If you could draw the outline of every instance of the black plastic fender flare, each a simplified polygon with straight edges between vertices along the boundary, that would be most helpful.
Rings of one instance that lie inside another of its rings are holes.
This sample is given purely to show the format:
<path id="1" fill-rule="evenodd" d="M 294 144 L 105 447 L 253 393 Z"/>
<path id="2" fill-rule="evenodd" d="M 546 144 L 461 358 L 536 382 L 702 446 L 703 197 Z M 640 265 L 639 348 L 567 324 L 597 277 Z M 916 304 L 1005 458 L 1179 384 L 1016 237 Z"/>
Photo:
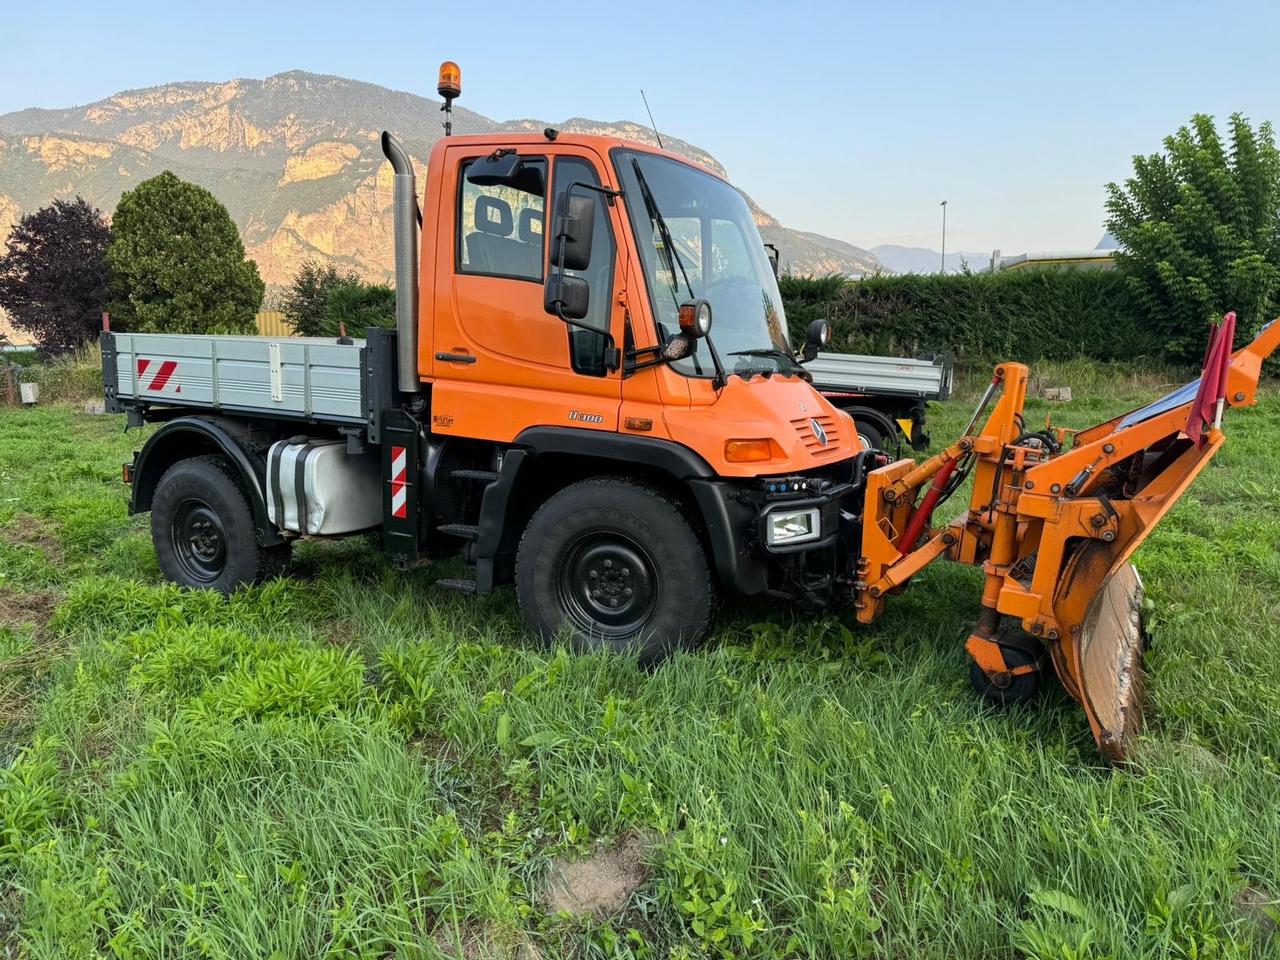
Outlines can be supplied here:
<path id="1" fill-rule="evenodd" d="M 181 460 L 213 453 L 221 454 L 238 469 L 245 486 L 259 542 L 265 546 L 284 542 L 269 520 L 265 495 L 266 462 L 248 427 L 237 421 L 222 417 L 184 416 L 166 422 L 150 437 L 135 456 L 129 512 L 133 514 L 150 511 L 156 488 L 161 477 L 168 468 Z"/>

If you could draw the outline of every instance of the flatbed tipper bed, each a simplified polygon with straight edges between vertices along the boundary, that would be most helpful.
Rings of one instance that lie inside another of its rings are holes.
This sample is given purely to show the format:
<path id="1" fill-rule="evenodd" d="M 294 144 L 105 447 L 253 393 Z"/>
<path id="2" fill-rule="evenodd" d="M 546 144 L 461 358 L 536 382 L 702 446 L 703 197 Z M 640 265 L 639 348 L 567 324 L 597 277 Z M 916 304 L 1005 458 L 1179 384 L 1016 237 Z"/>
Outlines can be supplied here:
<path id="1" fill-rule="evenodd" d="M 256 414 L 315 422 L 360 424 L 368 420 L 362 388 L 367 349 L 364 339 L 341 343 L 333 339 L 119 333 L 104 339 L 104 349 L 111 352 L 104 385 L 107 398 L 122 407 L 150 404 Z"/>

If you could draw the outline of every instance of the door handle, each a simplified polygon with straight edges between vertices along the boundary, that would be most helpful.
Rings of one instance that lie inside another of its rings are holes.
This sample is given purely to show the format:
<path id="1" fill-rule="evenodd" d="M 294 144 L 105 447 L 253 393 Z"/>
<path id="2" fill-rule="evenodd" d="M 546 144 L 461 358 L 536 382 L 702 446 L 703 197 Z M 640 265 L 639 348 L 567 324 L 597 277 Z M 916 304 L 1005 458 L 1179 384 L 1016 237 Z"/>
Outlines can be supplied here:
<path id="1" fill-rule="evenodd" d="M 438 361 L 463 364 L 472 364 L 476 362 L 477 357 L 469 354 L 440 352 L 435 354 L 435 359 Z"/>

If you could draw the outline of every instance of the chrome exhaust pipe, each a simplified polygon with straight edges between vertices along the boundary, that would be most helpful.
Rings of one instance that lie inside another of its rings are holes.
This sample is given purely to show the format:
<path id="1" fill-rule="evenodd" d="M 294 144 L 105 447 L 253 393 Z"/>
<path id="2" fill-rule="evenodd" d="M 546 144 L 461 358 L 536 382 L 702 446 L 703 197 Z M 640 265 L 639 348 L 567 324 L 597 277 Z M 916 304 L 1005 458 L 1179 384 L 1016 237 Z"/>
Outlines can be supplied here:
<path id="1" fill-rule="evenodd" d="M 381 137 L 382 150 L 394 169 L 394 231 L 398 389 L 404 393 L 419 393 L 423 389 L 418 374 L 418 233 L 421 220 L 416 195 L 416 180 L 409 157 L 389 133 L 384 131 Z"/>

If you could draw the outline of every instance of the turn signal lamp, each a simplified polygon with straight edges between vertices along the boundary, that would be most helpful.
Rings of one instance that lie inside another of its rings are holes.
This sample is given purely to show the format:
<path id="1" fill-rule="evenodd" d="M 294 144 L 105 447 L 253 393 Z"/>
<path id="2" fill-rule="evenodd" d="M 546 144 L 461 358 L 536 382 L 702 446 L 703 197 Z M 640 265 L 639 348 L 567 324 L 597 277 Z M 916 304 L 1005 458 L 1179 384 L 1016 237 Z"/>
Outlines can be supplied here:
<path id="1" fill-rule="evenodd" d="M 447 60 L 440 64 L 437 90 L 439 95 L 446 100 L 451 100 L 460 96 L 461 92 L 461 76 L 460 69 L 457 63 Z"/>
<path id="2" fill-rule="evenodd" d="M 725 443 L 725 459 L 729 462 L 757 462 L 772 459 L 772 451 L 770 441 L 766 439 L 747 439 L 743 440 L 730 440 Z"/>
<path id="3" fill-rule="evenodd" d="M 702 299 L 683 302 L 678 309 L 679 326 L 682 334 L 689 337 L 698 338 L 706 337 L 710 331 L 712 323 L 712 310 L 709 301 Z"/>

